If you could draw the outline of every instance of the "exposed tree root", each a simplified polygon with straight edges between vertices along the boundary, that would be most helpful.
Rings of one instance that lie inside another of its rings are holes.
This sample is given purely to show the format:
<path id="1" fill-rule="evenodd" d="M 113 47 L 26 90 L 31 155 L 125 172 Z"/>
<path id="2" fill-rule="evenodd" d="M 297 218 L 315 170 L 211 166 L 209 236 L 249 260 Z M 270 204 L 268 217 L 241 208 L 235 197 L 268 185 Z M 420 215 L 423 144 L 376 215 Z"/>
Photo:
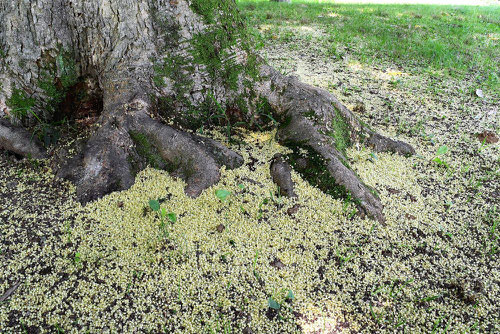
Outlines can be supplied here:
<path id="1" fill-rule="evenodd" d="M 15 153 L 22 156 L 26 156 L 38 159 L 45 158 L 46 154 L 41 145 L 38 141 L 35 136 L 22 127 L 14 126 L 6 119 L 0 119 L 0 149 L 4 149 Z"/>
<path id="2" fill-rule="evenodd" d="M 349 167 L 345 154 L 345 149 L 354 142 L 365 143 L 373 147 L 375 151 L 390 151 L 406 155 L 414 153 L 414 149 L 408 144 L 385 137 L 375 132 L 358 120 L 356 116 L 337 99 L 326 91 L 300 82 L 294 77 L 285 77 L 268 65 L 262 65 L 260 74 L 266 79 L 259 89 L 261 94 L 266 96 L 281 122 L 281 126 L 278 132 L 278 140 L 284 145 L 301 148 L 318 155 L 322 158 L 329 173 L 333 178 L 338 186 L 344 187 L 358 203 L 359 207 L 369 216 L 383 222 L 385 219 L 381 202 L 374 190 L 365 185 Z"/>
<path id="3" fill-rule="evenodd" d="M 127 189 L 133 184 L 136 173 L 148 165 L 164 169 L 184 179 L 187 184 L 185 191 L 188 196 L 196 197 L 205 189 L 218 182 L 220 177 L 219 168 L 223 165 L 235 169 L 244 163 L 241 156 L 213 140 L 175 129 L 156 120 L 147 114 L 148 108 L 144 102 L 137 100 L 130 103 L 109 103 L 99 121 L 101 125 L 88 141 L 80 154 L 66 162 L 57 174 L 71 180 L 77 185 L 77 195 L 80 201 L 85 203 L 114 191 Z M 380 221 L 384 221 L 383 207 L 375 191 L 364 184 L 349 167 L 344 150 L 355 141 L 372 146 L 375 151 L 391 151 L 406 155 L 415 153 L 413 148 L 405 143 L 387 138 L 375 132 L 358 120 L 353 113 L 328 92 L 299 82 L 296 78 L 283 76 L 265 64 L 262 68 L 264 84 L 258 87 L 261 95 L 267 98 L 281 124 L 277 136 L 281 143 L 318 155 L 337 186 L 343 187 L 355 200 L 364 213 Z M 13 126 L 5 120 L 0 120 L 0 146 L 21 155 L 30 155 L 35 158 L 45 158 L 45 153 L 26 130 Z M 290 175 L 290 166 L 280 157 L 275 157 L 271 168 L 274 181 L 280 186 L 282 195 L 291 197 L 295 196 Z"/>
<path id="4" fill-rule="evenodd" d="M 233 1 L 128 1 L 124 3 L 114 0 L 95 2 L 75 1 L 61 4 L 56 12 L 50 1 L 44 0 L 34 12 L 31 7 L 14 3 L 2 9 L 0 42 L 9 46 L 0 61 L 0 76 L 11 89 L 6 91 L 0 90 L 0 105 L 16 106 L 22 110 L 34 108 L 49 121 L 56 119 L 55 109 L 78 113 L 73 107 L 82 77 L 102 96 L 102 112 L 97 121 L 97 129 L 86 142 L 79 142 L 76 156 L 70 159 L 64 156 L 58 175 L 72 180 L 77 186 L 77 195 L 81 202 L 91 201 L 113 191 L 127 189 L 133 184 L 136 173 L 147 166 L 164 169 L 186 180 L 186 195 L 197 196 L 220 179 L 219 167 L 236 168 L 243 163 L 241 156 L 212 140 L 182 131 L 161 123 L 147 113 L 152 111 L 150 97 L 160 98 L 157 105 L 165 107 L 161 115 L 186 117 L 185 122 L 194 123 L 187 115 L 194 110 L 196 122 L 209 122 L 211 118 L 247 123 L 248 127 L 259 123 L 263 115 L 280 122 L 278 137 L 282 144 L 301 148 L 320 158 L 336 184 L 350 193 L 368 215 L 384 221 L 382 204 L 374 191 L 365 185 L 349 167 L 345 154 L 346 148 L 354 142 L 366 143 L 376 151 L 390 151 L 407 155 L 415 152 L 409 145 L 381 136 L 364 124 L 338 100 L 326 91 L 301 83 L 295 78 L 281 75 L 253 53 Z M 0 147 L 22 155 L 40 158 L 46 157 L 44 151 L 28 132 L 0 119 Z M 293 187 L 285 162 L 278 159 L 273 166 L 275 173 L 283 172 L 282 177 L 275 178 L 284 193 L 293 196 Z M 47 28 L 34 31 L 34 21 Z M 101 109 L 100 102 L 91 104 Z M 217 108 L 216 114 L 206 109 Z"/>
<path id="5" fill-rule="evenodd" d="M 291 178 L 291 172 L 292 168 L 283 158 L 282 154 L 277 154 L 273 157 L 270 168 L 270 173 L 273 179 L 273 182 L 278 185 L 281 196 L 290 197 L 295 197 L 297 196 L 294 191 L 294 184 Z"/>
<path id="6" fill-rule="evenodd" d="M 173 128 L 158 121 L 149 116 L 144 109 L 138 108 L 137 104 L 131 103 L 122 106 L 105 118 L 104 123 L 89 140 L 82 155 L 76 157 L 59 170 L 58 176 L 71 179 L 77 186 L 77 197 L 83 203 L 99 198 L 110 192 L 127 189 L 134 183 L 135 173 L 149 165 L 167 170 L 175 176 L 180 177 L 186 181 L 187 185 L 185 189 L 186 194 L 192 197 L 198 196 L 202 191 L 218 182 L 220 177 L 219 169 L 223 164 L 229 168 L 237 168 L 243 164 L 243 158 L 234 152 L 213 140 L 184 132 Z"/>

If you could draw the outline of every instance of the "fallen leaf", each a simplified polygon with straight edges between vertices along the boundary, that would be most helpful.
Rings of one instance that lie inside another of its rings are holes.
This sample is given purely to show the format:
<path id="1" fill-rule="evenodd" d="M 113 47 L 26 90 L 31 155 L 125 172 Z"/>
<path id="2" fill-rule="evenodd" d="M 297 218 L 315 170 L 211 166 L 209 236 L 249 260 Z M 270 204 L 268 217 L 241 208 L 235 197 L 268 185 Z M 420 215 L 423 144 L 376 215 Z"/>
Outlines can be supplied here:
<path id="1" fill-rule="evenodd" d="M 402 192 L 399 190 L 388 187 L 386 188 L 389 193 L 392 194 L 398 194 Z"/>
<path id="2" fill-rule="evenodd" d="M 477 134 L 477 137 L 480 142 L 484 142 L 488 144 L 493 144 L 498 142 L 499 140 L 499 139 L 494 132 L 486 130 L 481 133 Z"/>
<path id="3" fill-rule="evenodd" d="M 270 265 L 278 269 L 282 269 L 286 267 L 285 266 L 278 258 L 275 258 L 271 263 L 270 261 Z"/>

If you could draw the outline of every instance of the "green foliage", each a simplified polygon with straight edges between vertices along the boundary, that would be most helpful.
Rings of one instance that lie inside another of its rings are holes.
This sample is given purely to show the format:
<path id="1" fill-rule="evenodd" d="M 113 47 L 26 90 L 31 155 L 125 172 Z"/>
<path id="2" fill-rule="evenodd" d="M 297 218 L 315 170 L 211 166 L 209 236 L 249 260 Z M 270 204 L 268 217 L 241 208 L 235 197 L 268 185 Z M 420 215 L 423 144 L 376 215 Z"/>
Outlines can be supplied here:
<path id="1" fill-rule="evenodd" d="M 176 222 L 177 220 L 177 215 L 175 213 L 171 212 L 169 213 L 163 214 L 163 216 L 169 219 L 169 220 L 172 224 Z"/>
<path id="2" fill-rule="evenodd" d="M 150 200 L 149 203 L 150 208 L 154 211 L 157 212 L 160 210 L 160 204 L 158 200 Z"/>
<path id="3" fill-rule="evenodd" d="M 481 83 L 493 92 L 500 92 L 500 76 L 498 70 L 498 59 L 500 55 L 497 38 L 500 31 L 500 12 L 497 6 L 469 6 L 370 4 L 338 4 L 333 1 L 295 0 L 290 5 L 264 0 L 239 0 L 238 3 L 251 25 L 257 27 L 264 25 L 272 27 L 264 32 L 264 37 L 273 43 L 277 41 L 297 50 L 312 43 L 322 47 L 326 55 L 340 59 L 347 57 L 361 62 L 378 66 L 384 63 L 400 67 L 407 65 L 413 67 L 417 73 L 438 79 L 448 76 L 461 80 L 469 80 L 473 84 Z M 302 26 L 314 27 L 316 31 L 323 31 L 320 37 L 294 33 Z"/>
<path id="4" fill-rule="evenodd" d="M 20 119 L 25 118 L 29 113 L 33 113 L 38 119 L 38 116 L 33 112 L 33 108 L 37 102 L 34 98 L 27 96 L 26 92 L 16 88 L 14 88 L 11 95 L 6 102 L 7 106 L 10 108 L 13 115 Z"/>
<path id="5" fill-rule="evenodd" d="M 449 148 L 445 145 L 441 146 L 440 146 L 436 153 L 436 157 L 432 160 L 442 166 L 448 167 L 448 165 L 444 159 L 441 157 L 444 155 L 448 152 Z"/>
<path id="6" fill-rule="evenodd" d="M 276 310 L 279 310 L 281 307 L 281 305 L 271 297 L 268 300 L 268 304 L 269 308 Z"/>
<path id="7" fill-rule="evenodd" d="M 295 296 L 292 290 L 289 290 L 288 294 L 287 294 L 286 298 L 293 301 L 295 298 Z"/>
<path id="8" fill-rule="evenodd" d="M 445 145 L 444 145 L 440 147 L 439 148 L 436 154 L 438 155 L 442 155 L 447 153 L 448 151 L 448 147 Z"/>
<path id="9" fill-rule="evenodd" d="M 255 92 L 244 92 L 245 96 L 235 96 L 229 99 L 228 105 L 220 106 L 218 101 L 214 101 L 214 95 L 211 90 L 204 91 L 204 101 L 199 105 L 193 106 L 186 96 L 192 90 L 195 70 L 200 65 L 208 75 L 208 86 L 223 84 L 228 96 L 237 91 L 240 78 L 247 89 L 252 87 L 251 81 L 258 80 L 258 60 L 254 53 L 255 47 L 253 35 L 246 27 L 243 19 L 237 7 L 233 1 L 206 0 L 195 0 L 191 2 L 191 9 L 201 17 L 207 26 L 202 32 L 194 35 L 192 39 L 186 43 L 190 58 L 184 55 L 170 56 L 160 61 L 155 67 L 155 74 L 154 82 L 157 87 L 165 86 L 165 78 L 172 80 L 175 97 L 159 99 L 160 108 L 175 110 L 182 106 L 186 109 L 179 118 L 187 117 L 186 123 L 193 129 L 202 129 L 206 126 L 219 125 L 223 124 L 231 128 L 230 120 L 226 117 L 226 109 L 236 108 L 243 114 L 248 112 L 247 102 L 251 96 L 256 96 Z M 156 22 L 165 32 L 169 31 L 178 32 L 179 27 L 172 26 L 168 21 L 156 18 Z M 235 46 L 247 54 L 246 65 L 238 64 L 234 51 Z M 171 43 L 165 47 L 174 49 L 179 46 Z"/>
<path id="10" fill-rule="evenodd" d="M 292 290 L 282 289 L 279 292 L 268 298 L 268 307 L 278 312 L 278 314 L 284 309 L 288 309 L 292 312 L 292 309 L 289 305 L 287 308 L 286 303 L 290 305 L 294 301 L 295 297 L 295 296 Z M 283 299 L 284 293 L 287 293 L 284 298 Z"/>
<path id="11" fill-rule="evenodd" d="M 73 264 L 78 267 L 81 266 L 82 259 L 81 258 L 81 254 L 78 252 L 77 251 L 74 255 L 73 260 Z"/>
<path id="12" fill-rule="evenodd" d="M 39 122 L 36 126 L 32 128 L 33 133 L 44 143 L 46 147 L 56 143 L 60 135 L 57 126 L 58 124 L 53 122 L 53 117 L 59 109 L 61 102 L 63 102 L 68 92 L 78 82 L 78 76 L 76 64 L 70 53 L 61 49 L 59 53 L 55 59 L 48 61 L 44 64 L 38 81 L 38 85 L 43 92 L 44 97 L 41 101 L 30 96 L 23 90 L 13 87 L 11 96 L 6 100 L 7 104 L 11 109 L 13 115 L 21 120 L 25 120 L 30 114 Z M 38 113 L 36 111 L 42 111 L 43 115 Z"/>
<path id="13" fill-rule="evenodd" d="M 257 79 L 257 58 L 252 53 L 253 48 L 251 36 L 245 26 L 244 21 L 237 7 L 233 1 L 205 0 L 196 0 L 192 2 L 191 7 L 196 13 L 203 17 L 204 21 L 209 25 L 206 30 L 194 36 L 192 43 L 193 48 L 191 52 L 195 63 L 204 65 L 212 80 L 218 80 L 222 79 L 228 90 L 235 91 L 240 74 L 244 73 L 253 79 Z M 244 66 L 237 64 L 235 60 L 233 48 L 235 46 L 248 53 L 248 64 Z"/>
<path id="14" fill-rule="evenodd" d="M 136 146 L 136 150 L 138 154 L 145 159 L 147 164 L 154 168 L 158 169 L 164 167 L 166 164 L 164 160 L 159 153 L 155 147 L 150 142 L 149 138 L 145 135 L 141 133 L 134 131 L 130 131 L 129 134 Z"/>
<path id="15" fill-rule="evenodd" d="M 161 208 L 160 201 L 158 200 L 153 199 L 148 202 L 149 206 L 152 211 L 157 213 L 160 219 L 160 227 L 159 225 L 160 232 L 164 239 L 169 237 L 169 233 L 167 225 L 166 226 L 165 221 L 166 217 L 170 223 L 173 224 L 177 221 L 177 215 L 173 212 L 167 212 L 166 208 Z"/>
<path id="16" fill-rule="evenodd" d="M 232 193 L 227 190 L 223 189 L 217 189 L 215 193 L 216 197 L 220 199 L 221 201 L 225 201 L 230 194 Z"/>

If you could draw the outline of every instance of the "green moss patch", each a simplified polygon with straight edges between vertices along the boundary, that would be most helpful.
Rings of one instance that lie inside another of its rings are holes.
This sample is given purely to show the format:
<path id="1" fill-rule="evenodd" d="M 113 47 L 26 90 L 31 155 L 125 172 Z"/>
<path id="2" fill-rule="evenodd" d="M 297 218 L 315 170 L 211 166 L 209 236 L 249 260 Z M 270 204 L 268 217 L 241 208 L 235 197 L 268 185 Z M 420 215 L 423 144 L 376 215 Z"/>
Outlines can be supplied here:
<path id="1" fill-rule="evenodd" d="M 335 114 L 331 126 L 333 130 L 327 134 L 332 137 L 334 141 L 334 144 L 337 150 L 345 155 L 346 154 L 346 150 L 351 144 L 350 137 L 350 133 L 351 129 L 338 110 L 335 110 Z"/>
<path id="2" fill-rule="evenodd" d="M 327 194 L 336 199 L 346 199 L 350 198 L 349 193 L 344 186 L 338 185 L 335 180 L 328 171 L 325 161 L 321 156 L 308 147 L 297 146 L 292 147 L 292 151 L 285 156 L 287 160 L 295 170 L 297 170 L 304 179 L 308 181 L 311 185 L 320 189 Z"/>
<path id="3" fill-rule="evenodd" d="M 155 146 L 151 144 L 150 139 L 145 135 L 141 133 L 134 131 L 129 132 L 129 133 L 136 146 L 135 146 L 137 154 L 144 159 L 149 166 L 153 168 L 163 169 L 167 164 L 161 156 Z M 133 165 L 138 163 L 136 161 Z"/>

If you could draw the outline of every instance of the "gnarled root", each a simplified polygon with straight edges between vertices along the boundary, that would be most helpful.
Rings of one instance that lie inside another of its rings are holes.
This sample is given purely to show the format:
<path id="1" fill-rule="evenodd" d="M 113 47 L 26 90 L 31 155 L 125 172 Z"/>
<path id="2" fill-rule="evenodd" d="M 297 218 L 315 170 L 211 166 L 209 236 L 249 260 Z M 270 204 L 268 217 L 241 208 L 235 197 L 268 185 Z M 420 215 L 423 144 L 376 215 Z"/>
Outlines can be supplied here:
<path id="1" fill-rule="evenodd" d="M 6 119 L 0 119 L 0 149 L 4 149 L 22 156 L 26 156 L 38 159 L 42 159 L 46 157 L 46 153 L 36 138 L 24 128 L 13 125 Z"/>
<path id="2" fill-rule="evenodd" d="M 383 206 L 375 191 L 364 184 L 356 174 L 349 168 L 344 149 L 354 142 L 365 143 L 373 147 L 375 151 L 389 151 L 407 155 L 414 154 L 414 149 L 408 144 L 385 137 L 375 132 L 358 120 L 356 116 L 337 99 L 327 91 L 299 82 L 296 78 L 284 76 L 269 66 L 263 65 L 261 69 L 261 74 L 265 79 L 259 89 L 260 93 L 265 96 L 275 111 L 275 117 L 281 120 L 282 125 L 277 134 L 279 141 L 285 145 L 300 148 L 304 151 L 319 155 L 322 159 L 328 172 L 338 186 L 344 187 L 367 215 L 380 221 L 384 222 Z"/>
<path id="3" fill-rule="evenodd" d="M 135 173 L 149 165 L 167 170 L 176 176 L 183 178 L 187 184 L 185 191 L 188 196 L 197 197 L 201 192 L 219 181 L 220 175 L 219 169 L 223 164 L 229 168 L 236 168 L 243 164 L 242 157 L 218 143 L 210 139 L 204 138 L 175 129 L 158 121 L 147 115 L 144 109 L 139 109 L 132 103 L 121 107 L 104 120 L 103 125 L 89 140 L 82 155 L 74 159 L 61 168 L 58 175 L 72 180 L 77 186 L 77 197 L 83 204 L 114 191 L 127 189 L 133 184 Z"/>
<path id="4" fill-rule="evenodd" d="M 334 145 L 332 139 L 319 133 L 312 122 L 305 118 L 297 117 L 287 126 L 279 130 L 278 135 L 278 140 L 288 146 L 302 148 L 306 151 L 311 151 L 319 155 L 324 162 L 325 166 L 337 185 L 345 188 L 352 196 L 358 202 L 358 206 L 369 216 L 376 219 L 381 222 L 385 221 L 383 213 L 383 206 L 373 190 L 364 184 L 354 172 L 349 168 L 346 160 L 342 153 L 337 150 Z"/>
<path id="5" fill-rule="evenodd" d="M 274 183 L 279 186 L 279 191 L 281 196 L 290 197 L 297 197 L 294 191 L 294 184 L 291 177 L 291 166 L 286 162 L 281 154 L 276 154 L 273 158 L 270 167 L 270 173 Z"/>

